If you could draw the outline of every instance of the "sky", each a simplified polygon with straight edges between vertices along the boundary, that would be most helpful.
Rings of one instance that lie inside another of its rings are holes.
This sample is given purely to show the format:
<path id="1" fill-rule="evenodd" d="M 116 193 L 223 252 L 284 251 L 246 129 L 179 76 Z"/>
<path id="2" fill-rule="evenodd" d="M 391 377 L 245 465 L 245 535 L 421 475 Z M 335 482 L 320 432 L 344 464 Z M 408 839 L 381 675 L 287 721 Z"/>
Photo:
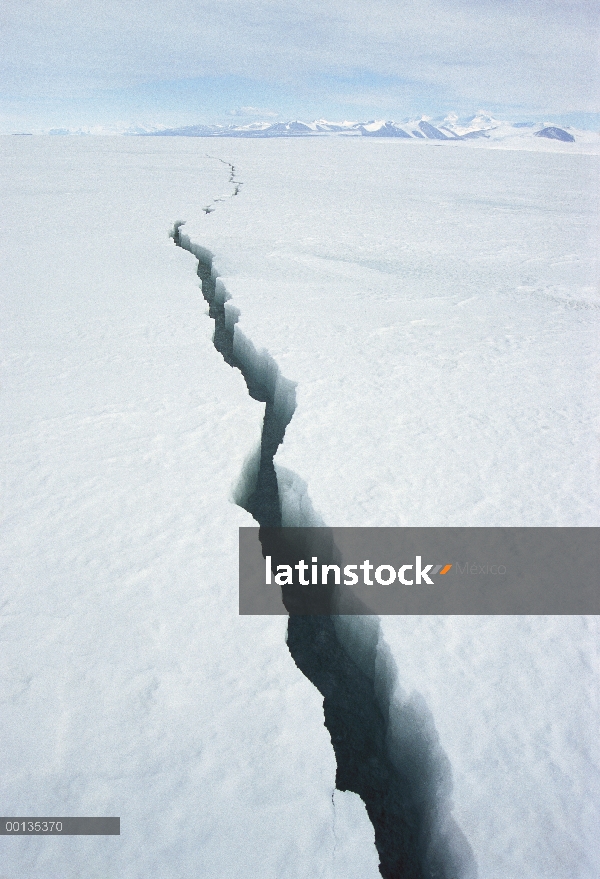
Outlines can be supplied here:
<path id="1" fill-rule="evenodd" d="M 513 121 L 544 121 L 600 129 L 600 4 L 593 0 L 306 0 L 18 0 L 3 0 L 0 12 L 0 132 L 60 127 L 138 125 L 142 126 L 245 122 L 258 119 L 401 120 L 423 114 L 434 118 L 452 111 L 466 117 L 482 110 Z"/>

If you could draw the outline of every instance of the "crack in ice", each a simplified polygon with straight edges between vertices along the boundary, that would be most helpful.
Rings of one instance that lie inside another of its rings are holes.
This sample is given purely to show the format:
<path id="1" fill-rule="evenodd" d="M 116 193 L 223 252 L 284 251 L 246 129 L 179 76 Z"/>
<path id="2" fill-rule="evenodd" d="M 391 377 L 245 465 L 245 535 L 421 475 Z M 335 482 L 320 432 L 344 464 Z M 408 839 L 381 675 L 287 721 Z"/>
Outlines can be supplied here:
<path id="1" fill-rule="evenodd" d="M 243 182 L 235 179 L 236 170 L 234 165 L 226 160 L 206 154 L 207 159 L 208 158 L 214 159 L 228 166 L 230 169 L 229 183 L 233 185 L 233 192 L 227 195 L 215 197 L 211 203 L 202 209 L 206 215 L 207 214 L 214 212 L 216 203 L 224 201 L 239 194 Z"/>
<path id="2" fill-rule="evenodd" d="M 295 615 L 290 611 L 286 644 L 297 666 L 323 696 L 324 719 L 337 760 L 336 789 L 357 793 L 364 803 L 375 832 L 375 843 L 380 859 L 380 872 L 384 879 L 475 879 L 477 872 L 470 846 L 451 816 L 451 773 L 449 761 L 441 748 L 434 721 L 423 700 L 398 698 L 396 665 L 382 637 L 379 618 L 359 616 Z M 206 249 L 193 243 L 182 231 L 183 221 L 177 221 L 170 234 L 176 244 L 196 256 L 202 291 L 215 325 L 213 343 L 228 364 L 242 371 L 250 396 L 265 403 L 261 443 L 253 460 L 244 469 L 235 500 L 257 520 L 264 557 L 271 553 L 269 529 L 294 525 L 314 526 L 314 513 L 306 514 L 307 521 L 285 521 L 274 459 L 296 407 L 295 384 L 282 376 L 273 358 L 265 350 L 258 352 L 236 325 L 240 313 L 226 306 L 228 294 L 212 267 L 213 255 Z M 237 195 L 242 182 L 235 180 L 235 166 L 221 159 L 231 170 L 229 182 L 236 188 L 230 197 Z M 281 471 L 288 481 L 299 478 L 288 471 Z"/>

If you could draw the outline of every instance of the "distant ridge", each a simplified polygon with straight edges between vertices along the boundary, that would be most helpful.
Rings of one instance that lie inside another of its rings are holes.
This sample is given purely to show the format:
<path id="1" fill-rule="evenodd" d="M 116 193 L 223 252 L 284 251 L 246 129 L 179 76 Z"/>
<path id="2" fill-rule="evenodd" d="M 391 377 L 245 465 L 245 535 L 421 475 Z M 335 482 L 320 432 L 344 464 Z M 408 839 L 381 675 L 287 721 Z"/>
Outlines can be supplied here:
<path id="1" fill-rule="evenodd" d="M 511 148 L 522 148 L 535 137 L 565 143 L 600 144 L 600 132 L 558 126 L 549 122 L 539 123 L 523 121 L 514 122 L 498 120 L 483 110 L 473 116 L 460 118 L 457 113 L 449 113 L 444 117 L 419 116 L 401 121 L 383 120 L 333 122 L 323 119 L 307 122 L 299 120 L 285 121 L 258 121 L 242 124 L 198 124 L 179 127 L 126 125 L 112 127 L 96 126 L 77 128 L 56 128 L 31 133 L 61 136 L 115 135 L 155 137 L 252 138 L 256 139 L 318 137 L 334 136 L 341 137 L 360 137 L 431 141 L 443 143 L 468 142 L 484 139 L 486 143 L 504 142 Z M 30 132 L 17 131 L 13 134 L 25 134 Z"/>
<path id="2" fill-rule="evenodd" d="M 137 130 L 123 133 L 142 136 L 220 137 L 253 138 L 336 136 L 380 137 L 448 141 L 470 140 L 483 137 L 494 140 L 504 139 L 508 137 L 530 138 L 534 136 L 570 142 L 576 141 L 575 135 L 564 129 L 542 123 L 502 122 L 484 113 L 465 119 L 459 119 L 456 114 L 450 114 L 441 120 L 433 120 L 428 117 L 403 122 L 383 121 L 331 123 L 326 120 L 319 120 L 308 123 L 297 120 L 286 122 L 257 122 L 245 125 L 197 125 L 146 131 Z"/>
<path id="3" fill-rule="evenodd" d="M 552 126 L 550 126 L 542 129 L 542 130 L 535 132 L 535 136 L 540 137 L 546 137 L 546 138 L 569 142 L 573 142 L 575 139 L 573 135 L 566 131 L 560 128 Z"/>

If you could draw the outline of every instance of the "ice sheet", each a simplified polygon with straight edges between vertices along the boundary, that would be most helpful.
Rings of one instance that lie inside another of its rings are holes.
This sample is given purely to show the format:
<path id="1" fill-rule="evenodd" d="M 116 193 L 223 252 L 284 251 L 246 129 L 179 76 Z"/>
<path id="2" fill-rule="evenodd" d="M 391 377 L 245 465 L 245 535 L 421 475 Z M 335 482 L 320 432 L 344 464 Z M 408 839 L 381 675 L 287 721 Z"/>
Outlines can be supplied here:
<path id="1" fill-rule="evenodd" d="M 593 388 L 598 361 L 597 163 L 593 156 L 448 148 L 416 143 L 327 140 L 230 144 L 225 152 L 245 182 L 241 196 L 185 230 L 215 252 L 215 266 L 241 315 L 238 329 L 273 355 L 287 378 L 298 382 L 296 412 L 276 461 L 307 481 L 311 501 L 324 522 L 334 525 L 598 525 L 597 395 Z"/>
<path id="2" fill-rule="evenodd" d="M 243 196 L 204 222 L 187 225 L 187 233 L 213 249 L 216 267 L 241 314 L 238 329 L 271 352 L 287 378 L 297 381 L 298 406 L 277 457 L 287 524 L 376 525 L 598 525 L 597 439 L 598 407 L 594 384 L 598 368 L 597 157 L 579 155 L 422 148 L 396 141 L 374 146 L 360 142 L 322 141 L 264 147 L 237 143 L 225 152 L 245 182 Z M 399 667 L 399 699 L 421 699 L 454 769 L 455 816 L 473 848 L 481 877 L 594 877 L 599 872 L 600 852 L 596 838 L 600 784 L 598 745 L 598 630 L 595 620 L 575 618 L 409 618 L 383 618 L 383 635 Z"/>
<path id="3" fill-rule="evenodd" d="M 268 349 L 287 378 L 297 382 L 298 407 L 277 457 L 288 522 L 312 509 L 322 522 L 339 525 L 597 525 L 595 402 L 592 385 L 598 359 L 596 156 L 567 153 L 562 144 L 533 153 L 354 139 L 218 143 L 177 139 L 5 139 L 3 233 L 3 454 L 2 753 L 8 757 L 2 783 L 2 807 L 14 813 L 121 814 L 121 838 L 55 840 L 3 839 L 4 873 L 42 878 L 121 876 L 377 876 L 377 860 L 363 806 L 355 797 L 333 791 L 335 766 L 318 695 L 297 670 L 284 647 L 285 620 L 237 617 L 236 529 L 250 518 L 228 501 L 245 459 L 258 440 L 262 412 L 213 348 L 191 256 L 175 248 L 166 233 L 175 220 L 186 220 L 185 233 L 210 251 L 247 339 Z M 596 878 L 600 860 L 594 829 L 598 822 L 598 633 L 591 619 L 408 618 L 383 620 L 383 632 L 399 667 L 399 695 L 421 694 L 453 768 L 456 818 L 473 848 L 482 879 Z M 234 164 L 243 189 L 231 199 L 227 168 L 218 158 Z"/>
<path id="4" fill-rule="evenodd" d="M 372 832 L 361 803 L 333 800 L 335 767 L 318 694 L 298 671 L 285 648 L 285 619 L 237 617 L 237 528 L 253 520 L 229 499 L 245 458 L 259 443 L 262 407 L 249 398 L 241 375 L 225 365 L 211 343 L 212 329 L 195 277 L 195 261 L 167 238 L 174 219 L 196 212 L 228 188 L 222 164 L 206 158 L 200 143 L 92 139 L 3 139 L 2 341 L 2 567 L 0 708 L 1 798 L 3 815 L 120 815 L 121 837 L 1 838 L 1 871 L 11 879 L 80 879 L 202 876 L 331 877 L 378 875 Z M 353 836 L 362 841 L 348 851 L 339 842 Z"/>

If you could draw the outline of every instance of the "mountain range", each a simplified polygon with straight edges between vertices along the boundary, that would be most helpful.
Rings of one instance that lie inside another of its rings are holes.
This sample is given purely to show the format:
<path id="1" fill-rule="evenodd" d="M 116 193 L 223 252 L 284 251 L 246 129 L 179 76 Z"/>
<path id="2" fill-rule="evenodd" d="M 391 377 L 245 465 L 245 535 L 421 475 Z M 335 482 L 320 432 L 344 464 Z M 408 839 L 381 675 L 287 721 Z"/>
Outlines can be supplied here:
<path id="1" fill-rule="evenodd" d="M 402 122 L 379 120 L 364 122 L 332 122 L 322 119 L 311 122 L 296 121 L 278 122 L 258 121 L 247 124 L 202 124 L 179 127 L 156 126 L 152 127 L 135 126 L 110 128 L 98 127 L 73 129 L 57 128 L 43 132 L 52 135 L 76 135 L 115 134 L 133 136 L 165 136 L 255 138 L 336 136 L 351 137 L 355 136 L 448 141 L 460 141 L 482 139 L 493 141 L 530 139 L 536 137 L 567 142 L 581 141 L 590 142 L 600 141 L 600 133 L 558 126 L 551 123 L 519 122 L 500 121 L 483 112 L 467 118 L 459 118 L 457 114 L 451 113 L 442 118 L 433 118 L 425 116 Z"/>
<path id="2" fill-rule="evenodd" d="M 576 137 L 570 130 L 541 123 L 501 122 L 486 114 L 481 114 L 465 119 L 459 119 L 456 114 L 450 114 L 441 120 L 432 120 L 427 117 L 405 122 L 381 121 L 332 123 L 326 120 L 319 120 L 308 123 L 300 121 L 280 122 L 256 122 L 244 125 L 199 125 L 134 132 L 148 136 L 230 137 L 270 138 L 275 137 L 304 137 L 329 135 L 375 137 L 388 137 L 408 139 L 426 139 L 443 141 L 481 138 L 496 139 L 512 135 L 544 137 L 569 142 L 575 141 Z"/>

